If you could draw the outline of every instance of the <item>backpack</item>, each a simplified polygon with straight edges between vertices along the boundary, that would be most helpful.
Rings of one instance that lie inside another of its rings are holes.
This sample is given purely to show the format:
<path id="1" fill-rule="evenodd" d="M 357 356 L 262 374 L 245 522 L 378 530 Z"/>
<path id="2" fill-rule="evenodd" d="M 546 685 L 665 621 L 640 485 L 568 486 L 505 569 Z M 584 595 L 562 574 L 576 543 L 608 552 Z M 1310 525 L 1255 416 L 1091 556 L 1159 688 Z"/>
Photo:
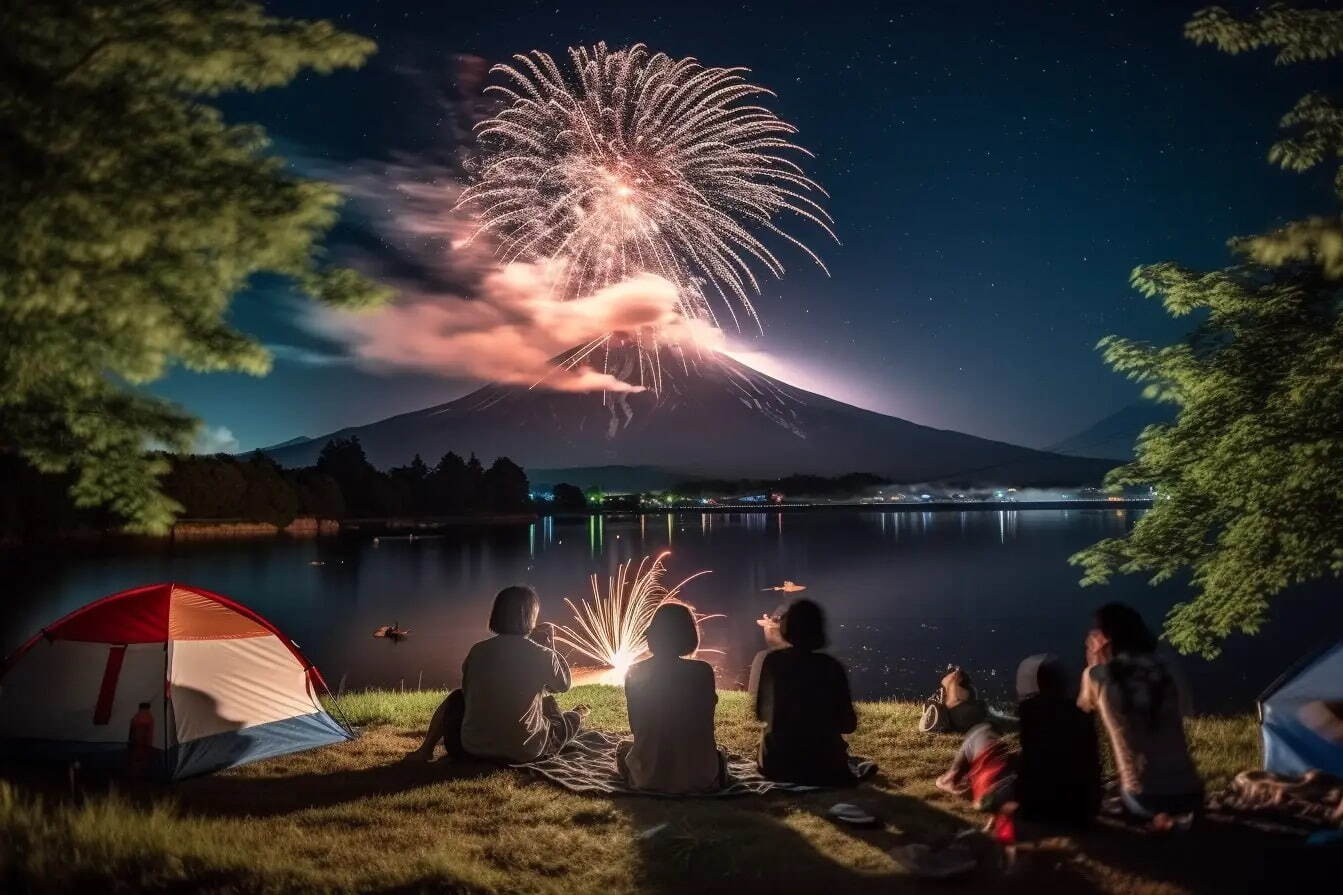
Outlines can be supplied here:
<path id="1" fill-rule="evenodd" d="M 943 679 L 942 684 L 935 693 L 926 700 L 919 726 L 920 732 L 965 732 L 975 725 L 988 719 L 988 709 L 971 684 L 969 676 L 960 669 L 952 667 Z M 947 706 L 948 687 L 953 685 L 959 688 L 960 699 L 955 706 Z"/>
<path id="2" fill-rule="evenodd" d="M 939 688 L 934 694 L 927 698 L 919 724 L 919 730 L 924 733 L 935 732 L 949 732 L 952 728 L 949 710 L 944 703 L 945 694 L 943 688 Z"/>

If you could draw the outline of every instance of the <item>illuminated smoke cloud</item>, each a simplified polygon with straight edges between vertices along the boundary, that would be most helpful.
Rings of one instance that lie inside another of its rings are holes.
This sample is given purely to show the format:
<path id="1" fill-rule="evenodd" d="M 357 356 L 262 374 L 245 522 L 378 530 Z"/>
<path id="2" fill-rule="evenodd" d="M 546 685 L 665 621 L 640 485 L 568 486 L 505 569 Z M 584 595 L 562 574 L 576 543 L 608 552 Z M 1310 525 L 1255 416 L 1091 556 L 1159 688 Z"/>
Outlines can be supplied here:
<path id="1" fill-rule="evenodd" d="M 483 276 L 474 298 L 403 295 L 401 304 L 370 314 L 348 314 L 313 307 L 306 319 L 311 330 L 347 345 L 359 364 L 373 370 L 412 370 L 450 377 L 465 377 L 565 391 L 643 391 L 642 387 L 580 364 L 568 369 L 553 367 L 550 359 L 566 350 L 598 340 L 613 332 L 653 335 L 661 342 L 717 347 L 718 331 L 680 316 L 676 286 L 658 276 L 647 273 L 599 290 L 592 295 L 565 301 L 554 295 L 554 279 L 562 274 L 537 265 L 512 264 Z"/>

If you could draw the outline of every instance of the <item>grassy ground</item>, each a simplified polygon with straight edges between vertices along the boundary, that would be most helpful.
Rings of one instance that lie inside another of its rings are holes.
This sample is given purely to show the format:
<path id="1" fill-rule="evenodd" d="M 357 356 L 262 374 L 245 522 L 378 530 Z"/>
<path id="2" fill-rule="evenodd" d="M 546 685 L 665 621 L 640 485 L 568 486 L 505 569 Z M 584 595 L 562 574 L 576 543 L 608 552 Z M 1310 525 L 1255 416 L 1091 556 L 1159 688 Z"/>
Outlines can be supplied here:
<path id="1" fill-rule="evenodd" d="M 350 891 L 572 892 L 727 891 L 742 893 L 780 891 L 893 892 L 929 886 L 903 874 L 885 852 L 899 843 L 943 841 L 978 820 L 968 806 L 932 787 L 956 746 L 955 737 L 917 733 L 917 704 L 888 702 L 862 704 L 852 750 L 878 759 L 881 775 L 852 791 L 721 800 L 581 797 L 515 771 L 444 761 L 418 766 L 397 763 L 417 743 L 441 692 L 347 694 L 339 707 L 366 735 L 351 743 L 279 758 L 164 788 L 113 791 L 91 786 L 73 795 L 68 781 L 15 776 L 0 784 L 0 890 Z M 1042 839 L 1026 854 L 1022 872 L 1008 879 L 988 868 L 976 872 L 970 887 L 997 890 L 1149 892 L 1243 890 L 1264 846 L 1262 837 L 1209 823 L 1185 837 L 1151 837 L 1108 825 L 1079 837 Z M 1259 760 L 1252 718 L 1198 718 L 1189 723 L 1196 759 L 1212 787 Z M 722 693 L 718 711 L 718 739 L 735 751 L 750 752 L 759 733 L 743 693 Z M 585 685 L 562 697 L 562 703 L 592 706 L 591 726 L 626 731 L 622 690 Z M 840 799 L 860 804 L 886 820 L 883 830 L 840 829 L 823 818 L 824 809 Z"/>

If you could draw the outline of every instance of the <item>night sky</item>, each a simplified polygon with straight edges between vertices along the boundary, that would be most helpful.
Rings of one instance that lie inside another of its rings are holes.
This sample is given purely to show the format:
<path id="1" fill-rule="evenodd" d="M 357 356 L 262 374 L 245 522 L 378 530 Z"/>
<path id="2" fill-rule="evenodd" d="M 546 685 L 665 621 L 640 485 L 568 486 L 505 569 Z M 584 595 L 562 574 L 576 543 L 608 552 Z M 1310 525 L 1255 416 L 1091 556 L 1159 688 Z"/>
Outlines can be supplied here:
<path id="1" fill-rule="evenodd" d="M 766 332 L 737 335 L 736 345 L 767 354 L 767 370 L 806 388 L 922 423 L 1035 446 L 1048 446 L 1137 399 L 1136 387 L 1106 369 L 1093 345 L 1109 333 L 1169 342 L 1187 328 L 1126 286 L 1136 264 L 1167 260 L 1208 267 L 1226 263 L 1225 239 L 1326 207 L 1329 194 L 1316 179 L 1272 170 L 1264 160 L 1279 116 L 1322 76 L 1308 64 L 1276 69 L 1267 53 L 1232 58 L 1183 40 L 1180 26 L 1201 3 L 771 3 L 739 4 L 406 3 L 325 0 L 266 4 L 276 14 L 330 18 L 379 42 L 379 51 L 361 71 L 304 77 L 290 87 L 222 101 L 231 119 L 259 122 L 300 169 L 336 180 L 392 160 L 447 158 L 456 148 L 439 92 L 458 53 L 495 62 L 535 47 L 558 55 L 578 43 L 633 44 L 717 65 L 750 67 L 752 80 L 779 93 L 772 107 L 801 130 L 796 141 L 817 154 L 808 172 L 827 188 L 841 246 L 807 234 L 832 271 L 829 279 L 788 246 L 777 246 L 789 273 L 783 281 L 766 281 L 758 302 Z M 295 324 L 297 301 L 271 282 L 261 282 L 235 302 L 234 321 L 280 352 L 270 377 L 175 373 L 153 389 L 202 415 L 214 436 L 203 448 L 248 449 L 452 400 L 475 384 L 415 374 L 379 374 L 356 368 L 333 346 Z M 327 243 L 337 255 L 375 262 L 396 252 L 368 232 L 366 214 L 353 206 Z"/>

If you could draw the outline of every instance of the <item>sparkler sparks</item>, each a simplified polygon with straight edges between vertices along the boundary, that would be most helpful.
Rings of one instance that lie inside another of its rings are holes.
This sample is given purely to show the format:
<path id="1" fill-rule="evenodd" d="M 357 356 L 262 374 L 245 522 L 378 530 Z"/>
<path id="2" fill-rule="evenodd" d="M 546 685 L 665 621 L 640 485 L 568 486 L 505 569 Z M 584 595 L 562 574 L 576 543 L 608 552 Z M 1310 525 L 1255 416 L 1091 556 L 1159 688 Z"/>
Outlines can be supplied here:
<path id="1" fill-rule="evenodd" d="M 644 557 L 631 578 L 632 559 L 619 565 L 616 574 L 608 579 L 607 594 L 603 597 L 598 574 L 591 575 L 592 599 L 575 602 L 568 598 L 564 599 L 575 615 L 576 627 L 556 626 L 555 640 L 613 669 L 614 676 L 621 681 L 631 665 L 640 659 L 648 649 L 644 634 L 656 610 L 666 602 L 677 602 L 682 588 L 691 581 L 710 572 L 706 570 L 695 573 L 669 589 L 661 582 L 666 571 L 663 562 L 670 552 L 664 552 L 654 557 Z M 689 606 L 697 624 L 722 615 L 701 615 Z"/>
<path id="2" fill-rule="evenodd" d="M 752 262 L 781 277 L 784 267 L 751 229 L 768 231 L 796 245 L 825 270 L 820 258 L 778 224 L 784 212 L 807 219 L 833 237 L 831 217 L 811 195 L 826 193 L 788 155 L 811 155 L 788 139 L 796 129 L 750 98 L 773 93 L 744 80 L 745 68 L 705 67 L 692 58 L 676 60 L 638 44 L 615 52 L 600 44 L 570 49 L 573 72 L 563 73 L 550 55 L 539 51 L 514 57 L 518 65 L 495 65 L 512 84 L 487 88 L 505 97 L 508 107 L 476 127 L 487 155 L 477 180 L 463 192 L 459 204 L 479 214 L 479 231 L 494 235 L 502 262 L 557 263 L 564 297 L 581 296 L 641 273 L 656 273 L 676 285 L 683 316 L 719 325 L 706 290 L 717 295 L 736 323 L 734 300 L 759 324 L 748 293 L 760 291 Z"/>

